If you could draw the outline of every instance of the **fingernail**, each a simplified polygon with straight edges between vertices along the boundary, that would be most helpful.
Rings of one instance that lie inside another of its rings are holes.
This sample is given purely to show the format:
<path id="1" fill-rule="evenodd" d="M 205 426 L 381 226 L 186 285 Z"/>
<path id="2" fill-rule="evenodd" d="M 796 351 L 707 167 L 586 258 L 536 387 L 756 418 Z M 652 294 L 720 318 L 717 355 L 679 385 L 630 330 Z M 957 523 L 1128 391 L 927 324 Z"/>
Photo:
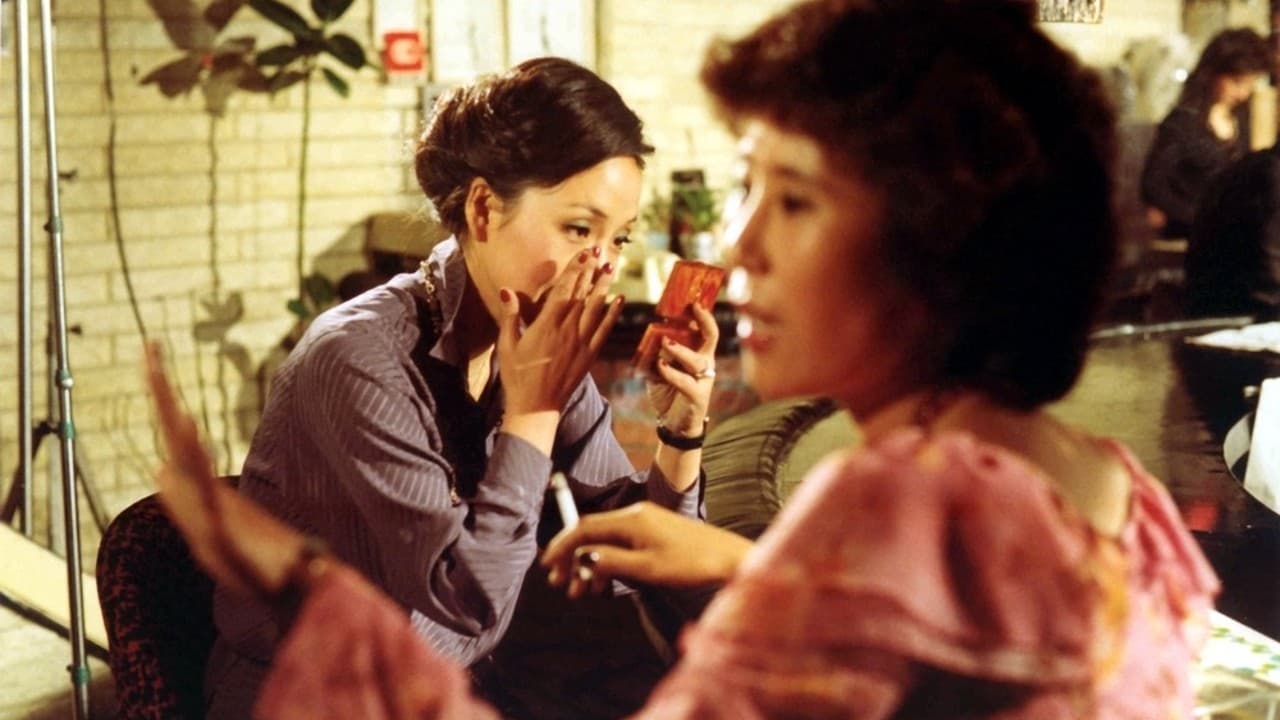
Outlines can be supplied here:
<path id="1" fill-rule="evenodd" d="M 594 574 L 593 569 L 583 566 L 577 568 L 576 575 L 578 580 L 584 583 L 589 583 L 593 580 Z"/>
<path id="2" fill-rule="evenodd" d="M 625 296 L 621 295 L 618 295 L 615 300 L 617 304 L 621 305 L 625 303 Z"/>
<path id="3" fill-rule="evenodd" d="M 591 551 L 583 552 L 579 551 L 576 555 L 576 559 L 579 564 L 585 567 L 593 567 L 599 562 L 600 558 L 598 551 Z"/>
<path id="4" fill-rule="evenodd" d="M 606 262 L 602 268 L 602 272 L 605 274 L 610 274 L 613 270 L 613 266 L 611 262 Z"/>
<path id="5" fill-rule="evenodd" d="M 586 262 L 589 256 L 585 250 L 579 257 L 579 263 L 582 264 Z"/>
<path id="6" fill-rule="evenodd" d="M 548 583 L 553 586 L 561 584 L 560 583 L 561 574 L 558 566 L 551 568 L 548 574 Z"/>
<path id="7" fill-rule="evenodd" d="M 592 248 L 592 252 L 595 257 L 599 257 L 601 253 L 601 249 L 600 246 L 595 246 Z"/>
<path id="8" fill-rule="evenodd" d="M 500 300 L 504 303 L 508 302 L 510 298 L 510 293 L 507 289 L 503 288 L 500 291 Z"/>

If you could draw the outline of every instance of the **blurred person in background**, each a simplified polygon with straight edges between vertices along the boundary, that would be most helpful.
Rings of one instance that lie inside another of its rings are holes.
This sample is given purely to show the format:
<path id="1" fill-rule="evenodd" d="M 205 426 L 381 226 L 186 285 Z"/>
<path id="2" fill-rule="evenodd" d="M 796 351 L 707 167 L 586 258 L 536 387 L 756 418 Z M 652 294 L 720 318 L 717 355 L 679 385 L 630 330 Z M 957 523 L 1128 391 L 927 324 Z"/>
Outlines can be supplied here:
<path id="1" fill-rule="evenodd" d="M 1249 151 L 1248 103 L 1258 83 L 1273 70 L 1273 54 L 1267 40 L 1252 29 L 1237 28 L 1222 31 L 1207 45 L 1186 81 L 1176 104 L 1160 124 L 1144 165 L 1141 183 L 1142 199 L 1147 204 L 1149 224 L 1165 238 L 1187 238 L 1198 205 L 1213 176 Z"/>
<path id="2" fill-rule="evenodd" d="M 1202 316 L 1251 315 L 1259 322 L 1280 320 L 1280 148 L 1274 147 L 1249 154 L 1225 169 L 1209 184 L 1189 236 L 1185 265 L 1185 300 L 1188 313 Z"/>

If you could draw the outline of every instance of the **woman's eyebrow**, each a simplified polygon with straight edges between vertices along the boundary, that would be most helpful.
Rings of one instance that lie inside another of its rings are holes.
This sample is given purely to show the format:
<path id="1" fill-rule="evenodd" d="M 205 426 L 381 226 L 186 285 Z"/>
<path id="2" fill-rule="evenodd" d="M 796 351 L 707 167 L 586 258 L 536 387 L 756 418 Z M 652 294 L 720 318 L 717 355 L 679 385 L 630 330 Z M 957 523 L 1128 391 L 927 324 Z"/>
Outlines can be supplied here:
<path id="1" fill-rule="evenodd" d="M 739 153 L 738 161 L 743 175 L 752 168 L 757 168 L 769 174 L 779 176 L 787 180 L 810 184 L 820 184 L 819 172 L 804 169 L 784 161 L 763 161 L 755 156 L 750 147 Z"/>
<path id="2" fill-rule="evenodd" d="M 604 211 L 597 207 L 586 203 L 573 203 L 569 207 L 585 210 L 590 213 L 594 217 L 602 219 L 607 218 L 607 214 Z"/>
<path id="3" fill-rule="evenodd" d="M 814 185 L 819 184 L 820 179 L 818 173 L 806 170 L 787 163 L 771 163 L 763 167 L 767 172 L 787 180 L 801 183 Z"/>
<path id="4" fill-rule="evenodd" d="M 595 206 L 585 203 L 572 203 L 569 207 L 571 208 L 584 210 L 591 214 L 594 220 L 603 221 L 608 219 L 607 213 Z M 638 220 L 638 215 L 634 215 L 624 221 L 624 225 L 632 224 Z"/>

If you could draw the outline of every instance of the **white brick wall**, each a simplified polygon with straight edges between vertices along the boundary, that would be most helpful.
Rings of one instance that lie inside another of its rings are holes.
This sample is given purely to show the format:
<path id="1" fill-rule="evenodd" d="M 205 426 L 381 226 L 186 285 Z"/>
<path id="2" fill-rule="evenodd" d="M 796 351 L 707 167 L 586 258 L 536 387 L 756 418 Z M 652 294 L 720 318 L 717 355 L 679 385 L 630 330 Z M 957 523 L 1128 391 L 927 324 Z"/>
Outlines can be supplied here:
<path id="1" fill-rule="evenodd" d="M 706 169 L 709 184 L 723 189 L 729 185 L 733 151 L 731 138 L 711 115 L 696 77 L 705 49 L 715 36 L 739 34 L 788 3 L 783 0 L 747 0 L 728 4 L 702 0 L 676 0 L 672 2 L 634 2 L 626 0 L 601 0 L 599 9 L 604 36 L 600 38 L 598 68 L 645 120 L 648 139 L 658 149 L 648 166 L 646 186 L 666 191 L 671 170 L 697 167 Z"/>
<path id="2" fill-rule="evenodd" d="M 172 99 L 139 81 L 146 73 L 180 56 L 145 0 L 59 0 L 56 4 L 56 71 L 60 167 L 77 175 L 62 186 L 68 320 L 84 330 L 70 339 L 78 444 L 112 513 L 149 491 L 156 455 L 154 432 L 139 381 L 140 339 L 127 296 L 111 220 L 107 146 L 111 124 L 104 71 L 109 69 L 114 98 L 117 211 L 147 331 L 169 344 L 187 401 L 206 427 L 224 473 L 239 469 L 258 402 L 257 369 L 294 324 L 284 305 L 294 291 L 294 248 L 301 89 L 296 87 L 274 98 L 237 94 L 225 118 L 212 122 L 199 89 Z M 352 98 L 338 99 L 321 82 L 315 87 L 307 239 L 308 270 L 319 257 L 339 275 L 359 262 L 360 235 L 351 233 L 372 212 L 416 208 L 421 198 L 403 169 L 405 148 L 420 115 L 415 89 L 380 84 L 374 71 L 343 72 L 352 81 Z M 17 461 L 16 182 L 13 62 L 0 62 L 0 248 L 0 473 L 0 491 L 6 490 Z M 63 653 L 30 649 L 32 633 L 3 615 L 0 636 L 0 717 L 24 717 L 56 711 L 47 698 L 66 691 Z M 39 116 L 34 127 L 34 268 L 36 417 L 44 417 L 45 260 L 44 129 Z M 195 323 L 209 318 L 200 301 L 213 295 L 216 268 L 221 299 L 236 291 L 245 297 L 244 316 L 225 337 L 228 343 L 243 345 L 251 364 L 247 379 L 213 342 L 197 342 L 192 335 Z M 222 36 L 257 35 L 260 49 L 282 40 L 281 34 L 245 7 Z M 42 467 L 56 445 L 47 440 L 36 468 L 37 536 L 45 535 L 47 486 Z M 357 3 L 345 28 L 367 44 L 370 3 Z M 82 505 L 83 556 L 90 569 L 96 554 L 98 531 Z M 20 681 L 46 687 L 12 689 L 8 663 L 39 663 L 56 658 Z M 38 26 L 33 22 L 33 109 L 42 114 Z M 103 6 L 110 57 L 104 70 L 102 45 Z"/>

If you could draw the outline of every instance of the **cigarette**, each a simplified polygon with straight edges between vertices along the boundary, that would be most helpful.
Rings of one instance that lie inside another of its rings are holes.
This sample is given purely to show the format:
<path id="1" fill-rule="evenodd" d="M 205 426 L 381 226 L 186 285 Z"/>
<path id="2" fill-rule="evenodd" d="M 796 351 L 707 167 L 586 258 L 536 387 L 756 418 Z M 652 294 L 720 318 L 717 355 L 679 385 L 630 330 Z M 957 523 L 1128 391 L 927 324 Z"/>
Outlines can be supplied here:
<path id="1" fill-rule="evenodd" d="M 578 523 L 579 517 L 573 497 L 564 474 L 556 471 L 551 478 L 550 484 L 565 529 L 571 529 Z"/>

